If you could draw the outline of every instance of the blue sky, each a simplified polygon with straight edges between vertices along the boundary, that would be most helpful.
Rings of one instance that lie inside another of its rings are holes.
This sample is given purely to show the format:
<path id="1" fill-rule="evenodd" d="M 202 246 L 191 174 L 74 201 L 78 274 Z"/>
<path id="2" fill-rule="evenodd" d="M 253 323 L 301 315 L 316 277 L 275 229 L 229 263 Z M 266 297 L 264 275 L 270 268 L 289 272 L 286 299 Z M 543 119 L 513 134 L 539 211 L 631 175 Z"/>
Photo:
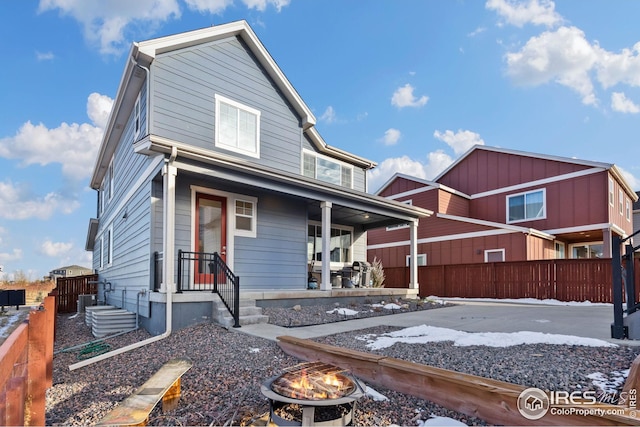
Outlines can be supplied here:
<path id="1" fill-rule="evenodd" d="M 379 163 L 369 177 L 372 192 L 397 171 L 430 180 L 475 143 L 540 153 L 617 164 L 634 190 L 640 190 L 640 28 L 635 17 L 640 16 L 640 2 L 592 0 L 481 0 L 133 0 L 5 0 L 0 2 L 0 204 L 0 278 L 10 279 L 18 270 L 34 280 L 61 266 L 73 264 L 91 266 L 90 254 L 84 250 L 89 218 L 96 216 L 96 193 L 87 186 L 101 137 L 132 41 L 139 41 L 245 18 L 318 119 L 318 129 L 328 143 Z"/>

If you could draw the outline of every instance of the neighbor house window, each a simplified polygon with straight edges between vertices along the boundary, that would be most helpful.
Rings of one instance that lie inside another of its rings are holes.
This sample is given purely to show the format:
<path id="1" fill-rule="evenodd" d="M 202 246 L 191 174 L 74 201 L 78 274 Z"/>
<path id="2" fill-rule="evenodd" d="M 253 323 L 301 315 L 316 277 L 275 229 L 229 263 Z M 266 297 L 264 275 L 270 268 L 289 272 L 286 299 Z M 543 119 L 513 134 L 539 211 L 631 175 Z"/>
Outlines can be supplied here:
<path id="1" fill-rule="evenodd" d="M 235 208 L 234 212 L 235 216 L 235 228 L 237 236 L 256 237 L 256 199 L 252 198 L 250 199 L 235 199 Z"/>
<path id="2" fill-rule="evenodd" d="M 603 252 L 604 246 L 602 242 L 592 242 L 590 243 L 585 243 L 570 245 L 571 251 L 571 258 L 603 258 Z"/>
<path id="3" fill-rule="evenodd" d="M 427 255 L 425 254 L 418 254 L 416 260 L 417 258 L 417 266 L 426 266 L 427 264 Z M 407 255 L 405 260 L 405 264 L 406 266 L 410 266 L 411 255 Z"/>
<path id="4" fill-rule="evenodd" d="M 622 190 L 619 190 L 619 212 L 622 216 L 623 212 L 623 206 L 624 194 Z"/>
<path id="5" fill-rule="evenodd" d="M 351 263 L 351 251 L 353 231 L 350 227 L 343 227 L 333 226 L 331 229 L 330 246 L 329 250 L 330 256 L 330 262 Z M 322 261 L 322 228 L 320 224 L 309 224 L 308 229 L 308 261 Z"/>
<path id="6" fill-rule="evenodd" d="M 614 198 L 614 180 L 611 178 L 609 178 L 609 204 L 613 207 L 615 203 Z"/>
<path id="7" fill-rule="evenodd" d="M 546 191 L 544 189 L 507 196 L 507 217 L 509 223 L 528 220 L 543 219 L 546 217 L 546 210 L 545 205 Z"/>
<path id="8" fill-rule="evenodd" d="M 303 175 L 312 178 L 349 188 L 353 188 L 353 167 L 333 159 L 311 152 L 305 151 L 303 154 Z"/>
<path id="9" fill-rule="evenodd" d="M 260 111 L 244 105 L 216 94 L 215 99 L 216 110 L 215 121 L 215 146 L 254 157 L 259 157 Z"/>
<path id="10" fill-rule="evenodd" d="M 140 93 L 139 93 L 134 106 L 134 141 L 136 141 L 140 133 L 141 122 L 140 118 L 141 114 L 140 101 Z"/>
<path id="11" fill-rule="evenodd" d="M 557 242 L 556 240 L 555 245 L 555 249 L 556 259 L 564 259 L 565 257 L 565 244 L 562 242 Z"/>
<path id="12" fill-rule="evenodd" d="M 625 204 L 626 202 L 626 217 L 627 221 L 630 221 L 631 219 L 631 203 L 629 199 L 626 199 Z"/>
<path id="13" fill-rule="evenodd" d="M 484 258 L 485 262 L 501 262 L 505 261 L 505 249 L 494 249 L 490 250 L 485 250 L 484 253 Z"/>

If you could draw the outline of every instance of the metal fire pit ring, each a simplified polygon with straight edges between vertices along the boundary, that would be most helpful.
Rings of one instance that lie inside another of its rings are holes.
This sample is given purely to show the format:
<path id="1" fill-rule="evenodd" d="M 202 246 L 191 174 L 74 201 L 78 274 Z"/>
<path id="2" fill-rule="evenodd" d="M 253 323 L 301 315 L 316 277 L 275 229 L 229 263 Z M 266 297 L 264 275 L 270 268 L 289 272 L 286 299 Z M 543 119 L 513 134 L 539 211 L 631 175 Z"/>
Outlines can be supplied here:
<path id="1" fill-rule="evenodd" d="M 271 388 L 272 383 L 282 375 L 277 375 L 266 380 L 261 386 L 261 392 L 269 401 L 270 410 L 269 413 L 269 421 L 279 426 L 344 426 L 353 424 L 356 402 L 365 394 L 366 386 L 358 379 L 350 375 L 342 373 L 354 384 L 354 390 L 347 395 L 337 398 L 331 398 L 315 400 L 307 399 L 300 399 L 288 397 L 275 392 Z M 315 422 L 315 408 L 327 408 L 332 407 L 345 406 L 349 408 L 347 413 L 339 418 L 325 421 Z M 283 418 L 276 414 L 277 410 L 289 404 L 296 404 L 301 406 L 302 410 L 302 417 L 301 421 L 288 420 Z"/>
<path id="2" fill-rule="evenodd" d="M 339 398 L 314 400 L 308 399 L 298 399 L 285 396 L 275 392 L 271 388 L 272 383 L 282 375 L 274 376 L 265 381 L 261 386 L 261 391 L 264 396 L 273 401 L 277 401 L 292 404 L 298 404 L 304 406 L 334 406 L 353 402 L 361 398 L 365 393 L 365 386 L 356 378 L 350 375 L 342 374 L 355 384 L 355 389 L 349 394 Z"/>

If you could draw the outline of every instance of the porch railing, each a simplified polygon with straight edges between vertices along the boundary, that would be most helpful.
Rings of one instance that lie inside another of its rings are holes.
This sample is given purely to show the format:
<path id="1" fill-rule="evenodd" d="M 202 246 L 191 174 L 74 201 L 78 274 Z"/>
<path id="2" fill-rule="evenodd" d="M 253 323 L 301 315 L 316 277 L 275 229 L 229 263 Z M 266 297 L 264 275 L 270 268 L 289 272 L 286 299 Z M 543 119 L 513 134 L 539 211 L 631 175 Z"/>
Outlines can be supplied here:
<path id="1" fill-rule="evenodd" d="M 234 327 L 240 327 L 239 318 L 239 289 L 240 281 L 239 277 L 234 274 L 218 253 L 190 252 L 178 250 L 177 293 L 185 291 L 210 291 L 219 295 L 222 301 L 233 317 L 234 321 Z"/>

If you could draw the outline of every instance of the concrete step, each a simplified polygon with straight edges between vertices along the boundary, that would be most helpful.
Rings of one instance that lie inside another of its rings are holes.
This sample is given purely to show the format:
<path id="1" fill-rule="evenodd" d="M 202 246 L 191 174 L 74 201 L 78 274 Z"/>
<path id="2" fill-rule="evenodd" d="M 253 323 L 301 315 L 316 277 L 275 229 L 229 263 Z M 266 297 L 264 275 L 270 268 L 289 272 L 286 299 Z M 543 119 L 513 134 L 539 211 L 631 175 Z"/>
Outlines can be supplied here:
<path id="1" fill-rule="evenodd" d="M 240 305 L 239 322 L 241 326 L 245 325 L 263 323 L 268 323 L 269 317 L 262 314 L 262 308 L 255 305 L 255 300 L 240 300 Z M 232 327 L 234 323 L 233 317 L 221 300 L 218 299 L 213 302 L 214 306 L 213 313 L 213 321 L 226 327 Z"/>

